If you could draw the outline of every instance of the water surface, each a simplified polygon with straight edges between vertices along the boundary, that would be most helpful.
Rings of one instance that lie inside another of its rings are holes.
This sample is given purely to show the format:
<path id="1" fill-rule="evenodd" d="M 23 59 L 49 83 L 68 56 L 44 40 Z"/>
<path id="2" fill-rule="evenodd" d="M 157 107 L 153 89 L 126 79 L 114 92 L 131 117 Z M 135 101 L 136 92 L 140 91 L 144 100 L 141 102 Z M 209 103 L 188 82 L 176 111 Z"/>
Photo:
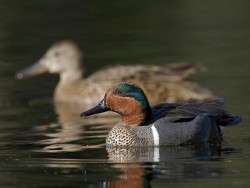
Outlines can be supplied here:
<path id="1" fill-rule="evenodd" d="M 234 187 L 249 187 L 250 183 L 249 157 L 250 139 L 249 123 L 250 103 L 249 95 L 250 43 L 250 19 L 249 12 L 250 2 L 246 0 L 228 0 L 203 2 L 196 0 L 177 0 L 147 2 L 139 0 L 135 1 L 117 1 L 113 0 L 102 2 L 96 0 L 76 1 L 60 1 L 56 0 L 44 1 L 8 1 L 2 0 L 0 4 L 0 167 L 0 187 L 185 187 L 209 187 L 213 186 Z M 227 143 L 223 146 L 224 150 L 219 153 L 214 146 L 143 148 L 111 151 L 100 145 L 104 143 L 106 135 L 116 120 L 112 117 L 82 120 L 77 112 L 62 109 L 59 116 L 53 104 L 53 90 L 58 80 L 57 75 L 43 75 L 27 80 L 15 80 L 14 75 L 18 70 L 35 62 L 52 43 L 65 38 L 71 39 L 77 42 L 85 52 L 88 65 L 88 75 L 96 70 L 109 65 L 122 64 L 166 64 L 172 62 L 189 62 L 200 63 L 208 68 L 207 72 L 194 75 L 191 79 L 208 88 L 218 95 L 225 97 L 228 103 L 226 107 L 235 114 L 241 114 L 245 120 L 239 125 L 228 129 L 224 133 Z"/>

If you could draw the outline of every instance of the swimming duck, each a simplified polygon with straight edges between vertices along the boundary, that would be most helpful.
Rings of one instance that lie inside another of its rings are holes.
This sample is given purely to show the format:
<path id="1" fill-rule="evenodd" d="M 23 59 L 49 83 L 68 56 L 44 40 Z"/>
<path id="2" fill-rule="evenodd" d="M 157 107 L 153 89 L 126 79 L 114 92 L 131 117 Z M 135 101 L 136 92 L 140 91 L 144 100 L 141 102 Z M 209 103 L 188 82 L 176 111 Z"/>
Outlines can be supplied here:
<path id="1" fill-rule="evenodd" d="M 168 66 L 150 65 L 130 65 L 105 68 L 85 78 L 85 65 L 83 62 L 83 54 L 77 45 L 73 41 L 65 40 L 53 44 L 39 61 L 33 65 L 22 70 L 16 74 L 17 79 L 22 79 L 37 75 L 46 72 L 60 74 L 60 80 L 56 87 L 54 93 L 54 100 L 57 104 L 61 102 L 65 102 L 82 105 L 89 108 L 101 100 L 103 94 L 107 88 L 118 82 L 126 81 L 130 81 L 140 85 L 147 92 L 149 100 L 151 104 L 156 104 L 160 102 L 170 102 L 196 100 L 204 100 L 214 98 L 215 95 L 208 90 L 191 81 L 186 80 L 188 76 L 203 68 L 197 65 L 183 64 L 172 64 Z"/>
<path id="2" fill-rule="evenodd" d="M 232 116 L 222 108 L 222 100 L 212 100 L 205 102 L 181 103 L 166 103 L 157 105 L 150 108 L 148 100 L 142 89 L 138 86 L 132 83 L 126 83 L 122 82 L 115 85 L 107 91 L 102 101 L 98 105 L 91 109 L 81 113 L 81 116 L 87 116 L 108 111 L 112 111 L 121 115 L 121 119 L 110 131 L 106 139 L 106 144 L 109 146 L 143 146 L 166 145 L 180 145 L 190 143 L 201 143 L 215 140 L 219 142 L 222 140 L 222 134 L 220 126 L 226 127 L 227 126 L 239 123 L 242 119 L 238 116 Z"/>

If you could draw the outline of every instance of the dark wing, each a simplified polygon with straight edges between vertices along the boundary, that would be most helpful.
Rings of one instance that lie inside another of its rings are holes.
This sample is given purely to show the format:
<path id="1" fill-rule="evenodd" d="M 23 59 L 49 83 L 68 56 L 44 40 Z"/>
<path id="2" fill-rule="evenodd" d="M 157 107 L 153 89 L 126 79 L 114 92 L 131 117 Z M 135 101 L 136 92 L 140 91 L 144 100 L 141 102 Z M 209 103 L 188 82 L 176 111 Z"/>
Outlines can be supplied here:
<path id="1" fill-rule="evenodd" d="M 183 103 L 161 104 L 153 107 L 152 110 L 152 118 L 150 118 L 154 121 L 158 120 L 158 119 L 166 116 L 167 117 L 174 121 L 179 122 L 189 121 L 195 118 L 196 116 L 206 114 L 212 117 L 214 117 L 218 125 L 226 126 L 239 123 L 242 119 L 238 116 L 231 116 L 230 113 L 223 108 L 224 100 L 222 99 L 214 99 L 216 100 L 204 101 L 206 102 L 187 103 Z"/>

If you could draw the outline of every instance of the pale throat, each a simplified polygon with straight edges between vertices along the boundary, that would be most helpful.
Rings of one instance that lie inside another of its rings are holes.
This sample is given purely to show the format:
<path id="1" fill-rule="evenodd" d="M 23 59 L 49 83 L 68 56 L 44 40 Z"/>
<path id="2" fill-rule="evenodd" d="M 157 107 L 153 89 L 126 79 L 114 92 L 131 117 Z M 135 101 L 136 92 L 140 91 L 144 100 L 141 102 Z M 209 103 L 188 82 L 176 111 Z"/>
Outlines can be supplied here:
<path id="1" fill-rule="evenodd" d="M 76 70 L 71 70 L 65 71 L 60 73 L 60 79 L 59 84 L 67 84 L 72 82 L 77 81 L 82 79 L 84 75 L 83 76 L 83 71 L 75 69 Z"/>

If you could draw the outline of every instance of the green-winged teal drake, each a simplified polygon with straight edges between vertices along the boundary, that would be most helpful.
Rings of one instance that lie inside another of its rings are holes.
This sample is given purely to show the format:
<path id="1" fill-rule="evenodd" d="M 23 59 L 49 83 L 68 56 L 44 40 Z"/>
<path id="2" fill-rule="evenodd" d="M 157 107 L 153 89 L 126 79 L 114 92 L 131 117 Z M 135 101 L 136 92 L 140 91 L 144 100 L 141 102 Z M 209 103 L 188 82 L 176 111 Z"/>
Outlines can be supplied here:
<path id="1" fill-rule="evenodd" d="M 113 146 L 142 146 L 165 145 L 177 145 L 191 143 L 198 143 L 216 140 L 219 142 L 222 140 L 222 135 L 220 126 L 226 127 L 226 126 L 239 123 L 242 119 L 238 116 L 232 116 L 222 108 L 222 100 L 211 100 L 206 102 L 182 103 L 170 103 L 160 104 L 150 108 L 150 106 L 146 96 L 141 88 L 135 84 L 122 82 L 117 84 L 106 92 L 105 96 L 101 102 L 95 107 L 82 113 L 81 116 L 89 116 L 93 114 L 101 113 L 107 111 L 113 111 L 121 115 L 121 119 L 110 131 L 106 139 L 106 144 Z"/>
<path id="2" fill-rule="evenodd" d="M 61 102 L 67 102 L 84 106 L 89 108 L 101 100 L 103 94 L 107 88 L 118 82 L 127 81 L 133 82 L 141 86 L 148 95 L 148 98 L 151 104 L 156 104 L 162 102 L 170 102 L 196 100 L 204 100 L 214 98 L 215 95 L 208 90 L 200 86 L 196 83 L 187 80 L 187 77 L 199 70 L 203 68 L 197 65 L 183 64 L 171 64 L 167 66 L 151 65 L 136 65 L 116 66 L 102 69 L 87 77 L 85 77 L 85 65 L 83 61 L 83 55 L 80 49 L 74 42 L 67 40 L 58 42 L 51 46 L 41 59 L 33 65 L 22 70 L 15 75 L 19 79 L 27 78 L 39 74 L 46 72 L 60 74 L 60 80 L 56 87 L 54 93 L 54 100 L 56 103 Z"/>

